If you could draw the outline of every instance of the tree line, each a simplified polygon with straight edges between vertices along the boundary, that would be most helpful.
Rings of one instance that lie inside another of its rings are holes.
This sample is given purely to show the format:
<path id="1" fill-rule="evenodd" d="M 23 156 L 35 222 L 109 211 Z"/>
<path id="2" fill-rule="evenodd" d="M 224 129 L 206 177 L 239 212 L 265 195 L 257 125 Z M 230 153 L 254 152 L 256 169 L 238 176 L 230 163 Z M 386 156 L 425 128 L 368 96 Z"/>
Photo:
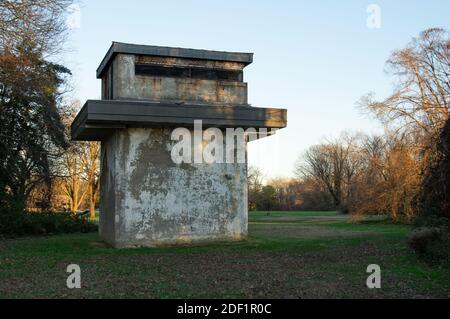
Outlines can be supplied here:
<path id="1" fill-rule="evenodd" d="M 394 52 L 387 62 L 387 67 L 396 82 L 392 94 L 382 101 L 376 100 L 373 92 L 362 97 L 358 103 L 358 107 L 370 115 L 374 116 L 384 124 L 385 133 L 380 135 L 352 134 L 344 132 L 339 138 L 314 145 L 301 155 L 295 167 L 295 178 L 286 180 L 273 179 L 263 185 L 261 172 L 253 167 L 249 171 L 249 200 L 251 209 L 270 210 L 293 210 L 302 209 L 315 210 L 334 209 L 357 215 L 386 214 L 396 221 L 403 220 L 412 221 L 418 216 L 432 211 L 439 215 L 449 217 L 449 193 L 448 182 L 450 178 L 448 166 L 449 161 L 448 152 L 449 135 L 448 128 L 450 93 L 450 59 L 449 54 L 450 40 L 448 31 L 435 28 L 424 31 L 405 48 Z M 447 130 L 443 129 L 447 122 Z"/>

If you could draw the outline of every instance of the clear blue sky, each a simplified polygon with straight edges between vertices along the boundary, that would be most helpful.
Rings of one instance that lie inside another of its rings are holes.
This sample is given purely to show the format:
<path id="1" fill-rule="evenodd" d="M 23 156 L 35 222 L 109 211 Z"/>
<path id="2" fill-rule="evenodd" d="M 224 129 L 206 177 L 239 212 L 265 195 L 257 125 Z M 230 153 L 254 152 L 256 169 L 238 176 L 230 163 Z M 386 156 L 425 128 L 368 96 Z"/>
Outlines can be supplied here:
<path id="1" fill-rule="evenodd" d="M 289 127 L 275 136 L 253 143 L 249 151 L 249 164 L 258 166 L 266 173 L 266 177 L 288 177 L 292 175 L 294 164 L 299 155 L 311 145 L 318 143 L 324 138 L 334 138 L 342 131 L 363 131 L 368 133 L 380 131 L 380 126 L 375 120 L 362 116 L 355 106 L 355 102 L 363 95 L 371 91 L 382 97 L 389 93 L 393 79 L 384 73 L 385 61 L 393 50 L 403 47 L 422 30 L 431 27 L 442 27 L 450 29 L 450 0 L 409 1 L 405 0 L 366 1 L 362 0 L 282 1 L 248 1 L 165 0 L 155 1 L 133 0 L 124 1 L 84 0 L 81 7 L 81 27 L 74 30 L 68 44 L 72 50 L 65 59 L 74 72 L 74 97 L 81 100 L 100 98 L 100 81 L 95 78 L 95 71 L 112 41 L 203 49 L 254 52 L 254 63 L 245 70 L 245 81 L 249 83 L 249 102 L 254 106 L 274 106 L 288 109 Z M 368 29 L 366 22 L 368 17 L 367 6 L 373 3 L 381 7 L 381 29 Z"/>

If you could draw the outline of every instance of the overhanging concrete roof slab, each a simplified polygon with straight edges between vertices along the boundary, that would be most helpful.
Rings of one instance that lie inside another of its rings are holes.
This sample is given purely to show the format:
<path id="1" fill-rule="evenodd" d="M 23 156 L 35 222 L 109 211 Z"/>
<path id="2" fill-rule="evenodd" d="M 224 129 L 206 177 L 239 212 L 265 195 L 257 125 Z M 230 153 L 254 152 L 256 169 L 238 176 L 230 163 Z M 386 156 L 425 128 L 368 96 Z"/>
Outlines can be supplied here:
<path id="1" fill-rule="evenodd" d="M 113 42 L 109 50 L 103 59 L 97 70 L 97 78 L 101 78 L 104 71 L 116 54 L 120 53 L 125 54 L 153 56 L 172 57 L 205 60 L 239 62 L 247 65 L 253 63 L 253 53 L 231 52 L 193 49 L 186 48 L 164 47 L 160 46 L 140 45 L 116 42 Z"/>
<path id="2" fill-rule="evenodd" d="M 112 100 L 88 100 L 72 124 L 71 131 L 73 140 L 82 140 L 97 141 L 102 140 L 116 129 L 131 127 L 193 127 L 195 120 L 202 120 L 203 127 L 235 128 L 235 127 L 260 129 L 258 128 L 279 129 L 287 126 L 287 109 L 262 108 L 247 106 L 225 106 L 176 104 L 167 102 L 130 101 Z"/>

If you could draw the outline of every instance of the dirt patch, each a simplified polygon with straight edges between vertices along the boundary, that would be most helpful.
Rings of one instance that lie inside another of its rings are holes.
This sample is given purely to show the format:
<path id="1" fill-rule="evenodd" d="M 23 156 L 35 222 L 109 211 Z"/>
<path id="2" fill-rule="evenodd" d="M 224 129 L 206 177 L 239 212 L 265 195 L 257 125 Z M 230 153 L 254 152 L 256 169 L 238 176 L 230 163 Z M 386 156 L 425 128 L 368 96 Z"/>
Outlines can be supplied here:
<path id="1" fill-rule="evenodd" d="M 273 238 L 296 239 L 314 239 L 339 237 L 343 238 L 350 237 L 359 237 L 374 234 L 367 231 L 356 231 L 342 230 L 329 227 L 317 227 L 299 226 L 298 224 L 260 223 L 251 223 L 251 234 L 256 237 Z"/>
<path id="2" fill-rule="evenodd" d="M 312 223 L 333 222 L 348 221 L 348 216 L 316 216 L 312 217 L 306 216 L 307 217 L 299 216 L 284 216 L 280 217 L 266 216 L 254 218 L 254 222 L 265 222 L 269 223 L 274 222 L 280 223 L 284 222 L 293 223 L 297 222 L 302 223 Z"/>

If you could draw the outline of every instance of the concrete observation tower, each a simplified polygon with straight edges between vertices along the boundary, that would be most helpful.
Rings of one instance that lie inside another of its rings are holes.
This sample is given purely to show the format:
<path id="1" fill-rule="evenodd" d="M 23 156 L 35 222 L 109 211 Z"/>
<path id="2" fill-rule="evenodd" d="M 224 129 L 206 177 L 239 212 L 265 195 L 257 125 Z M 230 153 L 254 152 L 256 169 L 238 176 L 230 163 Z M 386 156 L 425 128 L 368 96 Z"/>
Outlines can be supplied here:
<path id="1" fill-rule="evenodd" d="M 262 108 L 250 106 L 247 99 L 247 85 L 244 81 L 243 69 L 253 62 L 253 54 L 127 44 L 114 42 L 97 70 L 97 77 L 102 80 L 102 100 L 88 100 L 72 124 L 72 138 L 76 141 L 101 141 L 101 181 L 100 238 L 116 248 L 184 244 L 213 241 L 233 241 L 246 239 L 248 228 L 247 162 L 245 153 L 242 161 L 237 160 L 238 152 L 233 153 L 231 162 L 225 153 L 223 161 L 209 162 L 196 161 L 195 157 L 204 145 L 203 139 L 198 144 L 198 122 L 202 125 L 200 136 L 212 127 L 223 133 L 223 144 L 226 151 L 226 141 L 237 141 L 239 137 L 227 138 L 227 129 L 238 129 L 247 130 L 241 143 L 245 152 L 250 132 L 256 132 L 256 139 L 264 136 L 262 128 L 270 130 L 284 128 L 287 124 L 287 113 L 286 109 Z M 174 139 L 174 131 L 180 128 L 192 135 L 192 157 L 185 154 L 185 162 L 174 161 L 173 147 L 182 140 Z"/>

